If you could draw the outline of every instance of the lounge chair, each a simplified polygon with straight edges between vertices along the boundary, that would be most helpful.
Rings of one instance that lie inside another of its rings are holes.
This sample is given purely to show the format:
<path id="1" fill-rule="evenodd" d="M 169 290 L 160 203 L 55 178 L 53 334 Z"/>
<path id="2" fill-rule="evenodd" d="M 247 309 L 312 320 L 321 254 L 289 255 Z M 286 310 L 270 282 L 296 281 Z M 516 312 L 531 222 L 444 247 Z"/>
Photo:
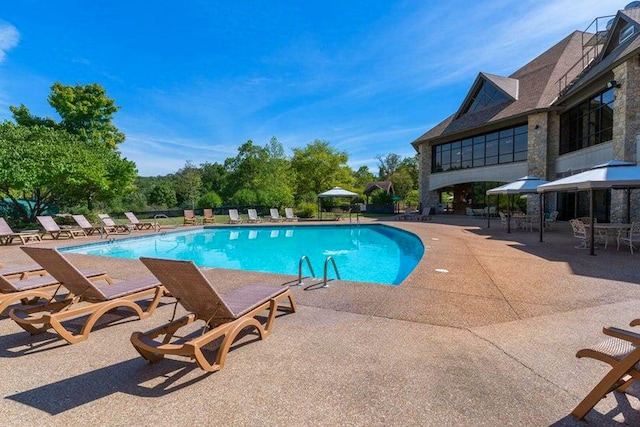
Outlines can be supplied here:
<path id="1" fill-rule="evenodd" d="M 277 310 L 291 312 L 296 312 L 295 300 L 288 287 L 278 287 L 256 284 L 246 285 L 225 295 L 221 296 L 193 262 L 144 258 L 140 259 L 154 275 L 159 278 L 166 287 L 189 314 L 145 333 L 137 332 L 132 334 L 131 341 L 138 352 L 150 362 L 160 361 L 165 355 L 178 355 L 193 359 L 203 370 L 212 372 L 220 369 L 224 366 L 227 354 L 234 340 L 240 332 L 249 327 L 255 328 L 262 340 L 271 333 Z M 202 333 L 198 331 L 189 336 L 173 339 L 179 329 L 199 320 L 204 322 Z M 203 352 L 202 348 L 218 338 L 223 338 L 213 362 L 209 362 Z M 255 316 L 268 309 L 269 314 L 265 326 Z M 279 301 L 289 298 L 289 306 L 278 306 Z M 159 341 L 155 340 L 162 336 Z"/>
<path id="2" fill-rule="evenodd" d="M 285 208 L 285 219 L 288 221 L 298 221 L 299 218 L 298 217 L 294 215 L 293 210 L 292 208 Z"/>
<path id="3" fill-rule="evenodd" d="M 130 223 L 133 228 L 139 230 L 146 230 L 155 229 L 157 226 L 157 224 L 153 222 L 141 222 L 137 219 L 136 215 L 132 212 L 125 212 L 124 215 L 126 216 Z"/>
<path id="4" fill-rule="evenodd" d="M 122 234 L 124 233 L 129 234 L 133 231 L 133 227 L 128 224 L 117 224 L 106 214 L 97 214 L 103 224 L 103 230 L 106 235 L 113 234 Z"/>
<path id="5" fill-rule="evenodd" d="M 202 221 L 203 225 L 206 224 L 215 224 L 215 215 L 212 209 L 203 209 L 203 216 Z"/>
<path id="6" fill-rule="evenodd" d="M 183 217 L 184 215 L 183 221 L 183 225 L 196 225 L 197 223 L 197 218 L 193 210 L 184 210 Z"/>
<path id="7" fill-rule="evenodd" d="M 253 223 L 261 222 L 262 221 L 260 217 L 258 216 L 257 211 L 256 209 L 249 209 L 247 210 L 248 218 L 248 222 Z"/>
<path id="8" fill-rule="evenodd" d="M 244 221 L 240 218 L 240 216 L 237 209 L 229 209 L 229 223 L 232 224 L 240 224 Z"/>
<path id="9" fill-rule="evenodd" d="M 77 237 L 87 237 L 86 233 L 82 229 L 60 228 L 53 218 L 50 216 L 37 216 L 36 218 L 41 225 L 45 231 L 44 235 L 49 234 L 54 239 L 58 239 L 64 236 L 66 237 L 75 239 Z"/>
<path id="10" fill-rule="evenodd" d="M 14 239 L 19 239 L 22 244 L 26 244 L 30 242 L 41 241 L 40 235 L 36 232 L 14 232 L 6 222 L 4 218 L 0 217 L 0 244 L 6 245 L 12 243 Z"/>
<path id="11" fill-rule="evenodd" d="M 46 271 L 41 270 L 39 275 L 23 278 L 10 279 L 5 276 L 0 276 L 0 313 L 4 312 L 8 307 L 19 302 L 26 304 L 32 304 L 42 299 L 50 301 L 56 296 L 58 291 L 63 286 L 52 276 L 46 275 Z M 92 280 L 101 280 L 106 276 L 106 272 L 84 271 L 81 273 Z M 67 296 L 72 296 L 68 293 Z"/>
<path id="12" fill-rule="evenodd" d="M 425 207 L 427 208 L 423 208 L 422 213 L 419 215 L 418 215 L 416 219 L 420 221 L 424 221 L 431 220 L 431 215 L 430 213 L 432 208 L 430 207 Z"/>
<path id="13" fill-rule="evenodd" d="M 52 327 L 67 343 L 73 344 L 87 339 L 93 327 L 102 315 L 117 308 L 131 308 L 141 320 L 153 314 L 159 303 L 161 297 L 165 295 L 165 289 L 155 277 L 146 277 L 114 283 L 107 274 L 103 278 L 107 285 L 99 287 L 85 276 L 54 248 L 30 247 L 21 247 L 27 254 L 44 268 L 74 296 L 62 301 L 55 301 L 29 308 L 15 308 L 9 311 L 9 316 L 20 326 L 31 334 L 40 334 Z M 83 318 L 83 324 L 79 333 L 75 333 L 64 326 L 63 321 Z M 137 302 L 152 299 L 145 310 Z"/>
<path id="14" fill-rule="evenodd" d="M 39 275 L 46 274 L 45 270 L 38 264 L 21 265 L 17 266 L 10 267 L 6 267 L 0 264 L 0 275 L 1 275 L 7 278 L 14 278 L 18 277 L 23 279 L 30 276 L 35 274 Z"/>
<path id="15" fill-rule="evenodd" d="M 78 214 L 76 215 L 72 215 L 72 217 L 79 227 L 84 230 L 87 235 L 91 235 L 95 233 L 100 233 L 102 227 L 93 225 L 88 221 L 84 215 Z"/>
<path id="16" fill-rule="evenodd" d="M 640 379 L 640 371 L 637 365 L 640 361 L 640 334 L 630 331 L 613 327 L 604 327 L 603 333 L 612 337 L 591 348 L 579 350 L 575 356 L 579 358 L 588 357 L 602 361 L 610 365 L 611 369 L 577 406 L 571 414 L 580 420 L 603 398 L 609 393 L 613 391 L 625 392 L 634 380 Z M 634 326 L 640 325 L 640 319 L 636 319 L 629 325 Z"/>
<path id="17" fill-rule="evenodd" d="M 269 220 L 275 222 L 285 221 L 285 218 L 281 217 L 277 208 L 271 208 L 270 211 L 270 216 Z"/>

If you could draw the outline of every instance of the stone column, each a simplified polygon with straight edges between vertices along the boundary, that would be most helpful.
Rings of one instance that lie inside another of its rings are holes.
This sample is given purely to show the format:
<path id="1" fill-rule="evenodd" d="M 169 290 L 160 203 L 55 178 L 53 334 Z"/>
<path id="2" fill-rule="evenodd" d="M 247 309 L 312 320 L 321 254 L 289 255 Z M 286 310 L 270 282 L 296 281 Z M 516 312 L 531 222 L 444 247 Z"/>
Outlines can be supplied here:
<path id="1" fill-rule="evenodd" d="M 435 208 L 439 202 L 438 197 L 438 191 L 429 191 L 429 180 L 431 172 L 432 160 L 432 151 L 431 146 L 427 143 L 422 143 L 419 147 L 420 157 L 419 180 L 419 188 L 420 202 L 422 207 L 425 208 L 430 206 Z"/>
<path id="2" fill-rule="evenodd" d="M 528 171 L 528 175 L 543 179 L 547 178 L 548 147 L 547 147 L 549 127 L 548 113 L 542 113 L 532 114 L 528 116 L 528 153 L 527 157 Z M 536 195 L 531 195 L 527 197 L 527 214 L 532 215 L 538 215 L 540 211 L 539 197 Z"/>

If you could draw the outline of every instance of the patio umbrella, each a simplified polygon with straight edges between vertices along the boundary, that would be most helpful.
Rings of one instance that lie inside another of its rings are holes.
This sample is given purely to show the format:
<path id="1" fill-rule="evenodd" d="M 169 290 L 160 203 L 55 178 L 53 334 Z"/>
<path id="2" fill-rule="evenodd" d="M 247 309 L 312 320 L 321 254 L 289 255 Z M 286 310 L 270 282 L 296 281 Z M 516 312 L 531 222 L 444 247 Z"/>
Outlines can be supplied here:
<path id="1" fill-rule="evenodd" d="M 589 191 L 589 204 L 591 221 L 590 228 L 591 237 L 590 250 L 590 254 L 594 256 L 594 217 L 593 212 L 594 208 L 593 195 L 593 191 L 597 189 L 622 189 L 627 190 L 627 222 L 630 222 L 630 203 L 631 189 L 636 188 L 640 188 L 640 167 L 634 163 L 616 160 L 613 160 L 606 163 L 595 166 L 588 170 L 583 172 L 541 185 L 537 188 L 539 193 L 543 193 L 553 191 Z M 539 240 L 542 241 L 542 233 Z"/>
<path id="2" fill-rule="evenodd" d="M 511 203 L 510 203 L 512 195 L 519 194 L 537 193 L 540 185 L 548 183 L 548 181 L 532 176 L 526 176 L 514 181 L 486 191 L 486 195 L 490 196 L 493 195 L 507 195 L 508 214 L 507 227 L 508 233 L 510 233 Z M 490 228 L 490 219 L 489 210 L 487 210 L 488 228 Z"/>
<path id="3" fill-rule="evenodd" d="M 318 194 L 319 203 L 320 207 L 319 211 L 320 213 L 320 219 L 322 219 L 321 200 L 323 198 L 335 197 L 350 198 L 359 197 L 359 194 L 346 190 L 340 187 L 334 187 L 329 190 L 322 193 Z"/>

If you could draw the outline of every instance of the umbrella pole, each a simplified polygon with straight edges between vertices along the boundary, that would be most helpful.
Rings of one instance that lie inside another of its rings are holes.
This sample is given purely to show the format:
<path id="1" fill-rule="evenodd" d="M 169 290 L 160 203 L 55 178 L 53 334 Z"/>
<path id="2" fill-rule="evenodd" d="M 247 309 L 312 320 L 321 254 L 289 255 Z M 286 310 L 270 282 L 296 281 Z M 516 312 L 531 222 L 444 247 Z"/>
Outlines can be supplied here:
<path id="1" fill-rule="evenodd" d="M 539 241 L 543 243 L 543 234 L 545 205 L 544 204 L 544 193 L 540 193 L 539 197 L 540 217 L 540 224 Z"/>
<path id="2" fill-rule="evenodd" d="M 511 202 L 511 195 L 507 194 L 507 205 L 508 209 L 507 220 L 507 228 L 509 234 L 511 231 Z"/>
<path id="3" fill-rule="evenodd" d="M 487 202 L 486 204 L 487 208 L 487 228 L 490 228 L 490 196 L 486 196 Z"/>
<path id="4" fill-rule="evenodd" d="M 594 232 L 594 208 L 593 189 L 589 189 L 589 200 L 590 222 L 590 255 L 595 255 L 594 250 L 594 237 L 595 233 Z"/>

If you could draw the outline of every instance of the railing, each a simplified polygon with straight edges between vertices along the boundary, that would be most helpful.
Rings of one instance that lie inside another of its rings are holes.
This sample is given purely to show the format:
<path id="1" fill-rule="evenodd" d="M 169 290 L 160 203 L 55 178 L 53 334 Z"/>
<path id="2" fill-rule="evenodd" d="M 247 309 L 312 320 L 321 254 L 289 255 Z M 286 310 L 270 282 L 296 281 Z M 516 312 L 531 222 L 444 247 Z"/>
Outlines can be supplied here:
<path id="1" fill-rule="evenodd" d="M 341 279 L 335 260 L 330 256 L 325 259 L 324 265 L 323 278 L 320 283 L 315 277 L 315 274 L 309 258 L 305 254 L 299 259 L 298 270 L 298 276 L 297 283 L 291 286 L 304 285 L 303 279 L 307 278 L 311 278 L 316 281 L 316 283 L 312 283 L 305 287 L 304 290 L 309 290 L 319 288 L 325 288 L 329 287 L 328 282 L 332 280 L 341 280 Z M 336 279 L 328 279 L 328 273 L 329 261 L 332 264 Z M 303 264 L 305 261 L 312 276 L 302 276 Z"/>
<path id="2" fill-rule="evenodd" d="M 306 261 L 309 271 L 310 269 L 311 276 L 309 277 L 315 277 L 315 274 L 313 268 L 309 259 L 306 255 L 304 255 L 300 258 L 299 262 L 298 271 L 298 280 L 296 284 L 293 286 L 296 286 L 303 285 L 302 278 L 303 280 L 302 273 L 303 261 L 307 260 Z M 310 276 L 304 276 L 306 277 L 304 278 L 308 277 Z"/>
<path id="3" fill-rule="evenodd" d="M 333 266 L 334 272 L 338 280 L 341 280 L 335 261 L 331 256 L 330 256 L 325 259 L 324 267 L 323 282 L 323 286 L 321 287 L 328 287 L 327 281 L 327 275 L 328 265 L 329 261 L 331 261 Z"/>

